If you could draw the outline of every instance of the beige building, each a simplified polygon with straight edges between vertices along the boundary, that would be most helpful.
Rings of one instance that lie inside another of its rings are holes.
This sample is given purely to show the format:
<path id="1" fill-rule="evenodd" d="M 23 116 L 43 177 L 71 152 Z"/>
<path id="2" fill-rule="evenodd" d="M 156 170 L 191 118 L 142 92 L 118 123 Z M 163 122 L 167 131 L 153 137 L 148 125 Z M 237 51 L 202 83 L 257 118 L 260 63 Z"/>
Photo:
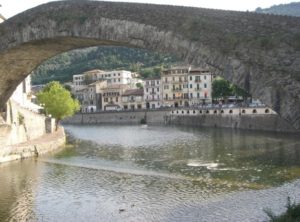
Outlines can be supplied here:
<path id="1" fill-rule="evenodd" d="M 144 81 L 144 94 L 145 108 L 148 109 L 156 109 L 161 107 L 162 103 L 162 93 L 161 82 L 161 78 L 149 78 Z"/>
<path id="2" fill-rule="evenodd" d="M 143 108 L 144 106 L 144 99 L 143 97 L 144 93 L 143 89 L 127 89 L 122 95 L 122 99 L 123 109 L 126 110 L 138 110 Z"/>
<path id="3" fill-rule="evenodd" d="M 81 112 L 85 113 L 101 111 L 103 109 L 102 104 L 102 89 L 106 87 L 107 87 L 107 81 L 100 81 L 100 80 L 90 84 L 85 88 L 77 92 L 76 96 L 79 101 L 80 101 L 81 105 Z"/>
<path id="4" fill-rule="evenodd" d="M 127 84 L 117 84 L 109 85 L 108 83 L 107 87 L 101 89 L 102 93 L 102 104 L 103 110 L 109 111 L 112 110 L 118 110 L 122 109 L 122 105 L 123 106 L 121 97 L 125 91 L 125 90 L 129 88 Z"/>
<path id="5" fill-rule="evenodd" d="M 206 103 L 211 103 L 212 101 L 211 96 L 212 76 L 210 72 L 205 69 L 194 68 L 188 67 L 175 67 L 170 69 L 164 70 L 161 77 L 162 86 L 163 106 L 174 107 L 183 107 L 194 106 Z"/>

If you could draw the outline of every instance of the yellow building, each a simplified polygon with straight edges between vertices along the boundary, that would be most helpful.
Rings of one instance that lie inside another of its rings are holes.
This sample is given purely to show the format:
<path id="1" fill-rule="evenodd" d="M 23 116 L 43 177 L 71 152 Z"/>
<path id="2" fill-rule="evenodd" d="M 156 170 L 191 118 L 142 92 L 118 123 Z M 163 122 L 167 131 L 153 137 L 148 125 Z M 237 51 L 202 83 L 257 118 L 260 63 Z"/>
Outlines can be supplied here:
<path id="1" fill-rule="evenodd" d="M 163 106 L 182 107 L 195 106 L 206 103 L 211 103 L 212 100 L 211 97 L 212 76 L 209 70 L 197 68 L 185 67 L 174 67 L 163 71 L 161 76 L 163 99 Z"/>

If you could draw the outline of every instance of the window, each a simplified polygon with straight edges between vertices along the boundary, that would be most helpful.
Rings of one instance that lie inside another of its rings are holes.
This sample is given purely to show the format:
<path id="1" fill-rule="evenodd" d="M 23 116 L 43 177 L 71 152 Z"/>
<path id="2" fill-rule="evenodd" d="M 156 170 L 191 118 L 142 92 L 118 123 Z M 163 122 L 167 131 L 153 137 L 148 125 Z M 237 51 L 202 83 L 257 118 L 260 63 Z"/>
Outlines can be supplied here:
<path id="1" fill-rule="evenodd" d="M 206 79 L 206 74 L 204 77 L 205 81 Z"/>
<path id="2" fill-rule="evenodd" d="M 116 97 L 116 102 L 118 102 L 118 97 Z"/>
<path id="3" fill-rule="evenodd" d="M 191 82 L 193 78 L 192 77 L 191 75 L 190 78 Z"/>
<path id="4" fill-rule="evenodd" d="M 159 88 L 157 88 L 157 92 L 159 92 Z"/>
<path id="5" fill-rule="evenodd" d="M 157 80 L 157 85 L 159 85 L 159 80 Z"/>
<path id="6" fill-rule="evenodd" d="M 173 99 L 175 99 L 175 94 L 173 94 Z"/>
<path id="7" fill-rule="evenodd" d="M 192 84 L 190 84 L 190 88 L 192 88 Z"/>
<path id="8" fill-rule="evenodd" d="M 200 93 L 198 91 L 197 96 L 197 98 L 200 98 Z"/>
<path id="9" fill-rule="evenodd" d="M 193 93 L 190 93 L 190 98 L 193 98 Z"/>
<path id="10" fill-rule="evenodd" d="M 207 88 L 207 84 L 205 82 L 204 84 L 204 88 Z"/>

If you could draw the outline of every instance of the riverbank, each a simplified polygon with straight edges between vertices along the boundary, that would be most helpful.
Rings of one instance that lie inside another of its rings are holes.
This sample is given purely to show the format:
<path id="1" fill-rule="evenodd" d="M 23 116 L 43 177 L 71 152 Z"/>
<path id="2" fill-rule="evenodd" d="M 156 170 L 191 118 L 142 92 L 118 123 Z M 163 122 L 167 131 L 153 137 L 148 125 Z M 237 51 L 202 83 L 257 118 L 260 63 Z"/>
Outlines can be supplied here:
<path id="1" fill-rule="evenodd" d="M 16 160 L 32 157 L 42 155 L 53 151 L 61 147 L 65 144 L 66 140 L 64 129 L 63 127 L 60 127 L 57 131 L 52 133 L 46 134 L 36 139 L 31 140 L 23 143 L 11 145 L 4 147 L 0 149 L 0 163 Z"/>
<path id="2" fill-rule="evenodd" d="M 277 132 L 281 132 L 298 133 L 294 128 L 278 115 L 270 111 L 266 112 L 265 108 L 246 108 L 244 109 L 209 109 L 205 110 L 195 109 L 178 109 L 156 110 L 121 111 L 115 112 L 84 113 L 75 115 L 70 118 L 64 120 L 63 122 L 67 124 L 139 124 L 146 119 L 146 123 L 151 125 L 174 125 L 183 126 L 204 127 L 227 128 L 253 130 L 257 130 Z"/>

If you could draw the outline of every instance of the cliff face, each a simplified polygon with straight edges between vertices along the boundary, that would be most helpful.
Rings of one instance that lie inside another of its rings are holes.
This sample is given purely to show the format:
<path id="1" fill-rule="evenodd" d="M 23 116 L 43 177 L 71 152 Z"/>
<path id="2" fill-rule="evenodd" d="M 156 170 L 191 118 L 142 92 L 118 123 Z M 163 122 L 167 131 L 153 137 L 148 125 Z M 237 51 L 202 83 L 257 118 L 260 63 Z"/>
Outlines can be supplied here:
<path id="1" fill-rule="evenodd" d="M 8 20 L 0 25 L 0 107 L 2 107 L 18 83 L 42 62 L 55 55 L 72 49 L 100 45 L 119 45 L 143 48 L 164 53 L 171 53 L 188 62 L 195 65 L 209 65 L 215 74 L 223 76 L 230 81 L 251 92 L 253 96 L 259 98 L 274 109 L 296 128 L 300 130 L 300 18 L 249 13 L 182 7 L 141 4 L 77 1 L 66 1 L 46 4 L 20 14 Z"/>

